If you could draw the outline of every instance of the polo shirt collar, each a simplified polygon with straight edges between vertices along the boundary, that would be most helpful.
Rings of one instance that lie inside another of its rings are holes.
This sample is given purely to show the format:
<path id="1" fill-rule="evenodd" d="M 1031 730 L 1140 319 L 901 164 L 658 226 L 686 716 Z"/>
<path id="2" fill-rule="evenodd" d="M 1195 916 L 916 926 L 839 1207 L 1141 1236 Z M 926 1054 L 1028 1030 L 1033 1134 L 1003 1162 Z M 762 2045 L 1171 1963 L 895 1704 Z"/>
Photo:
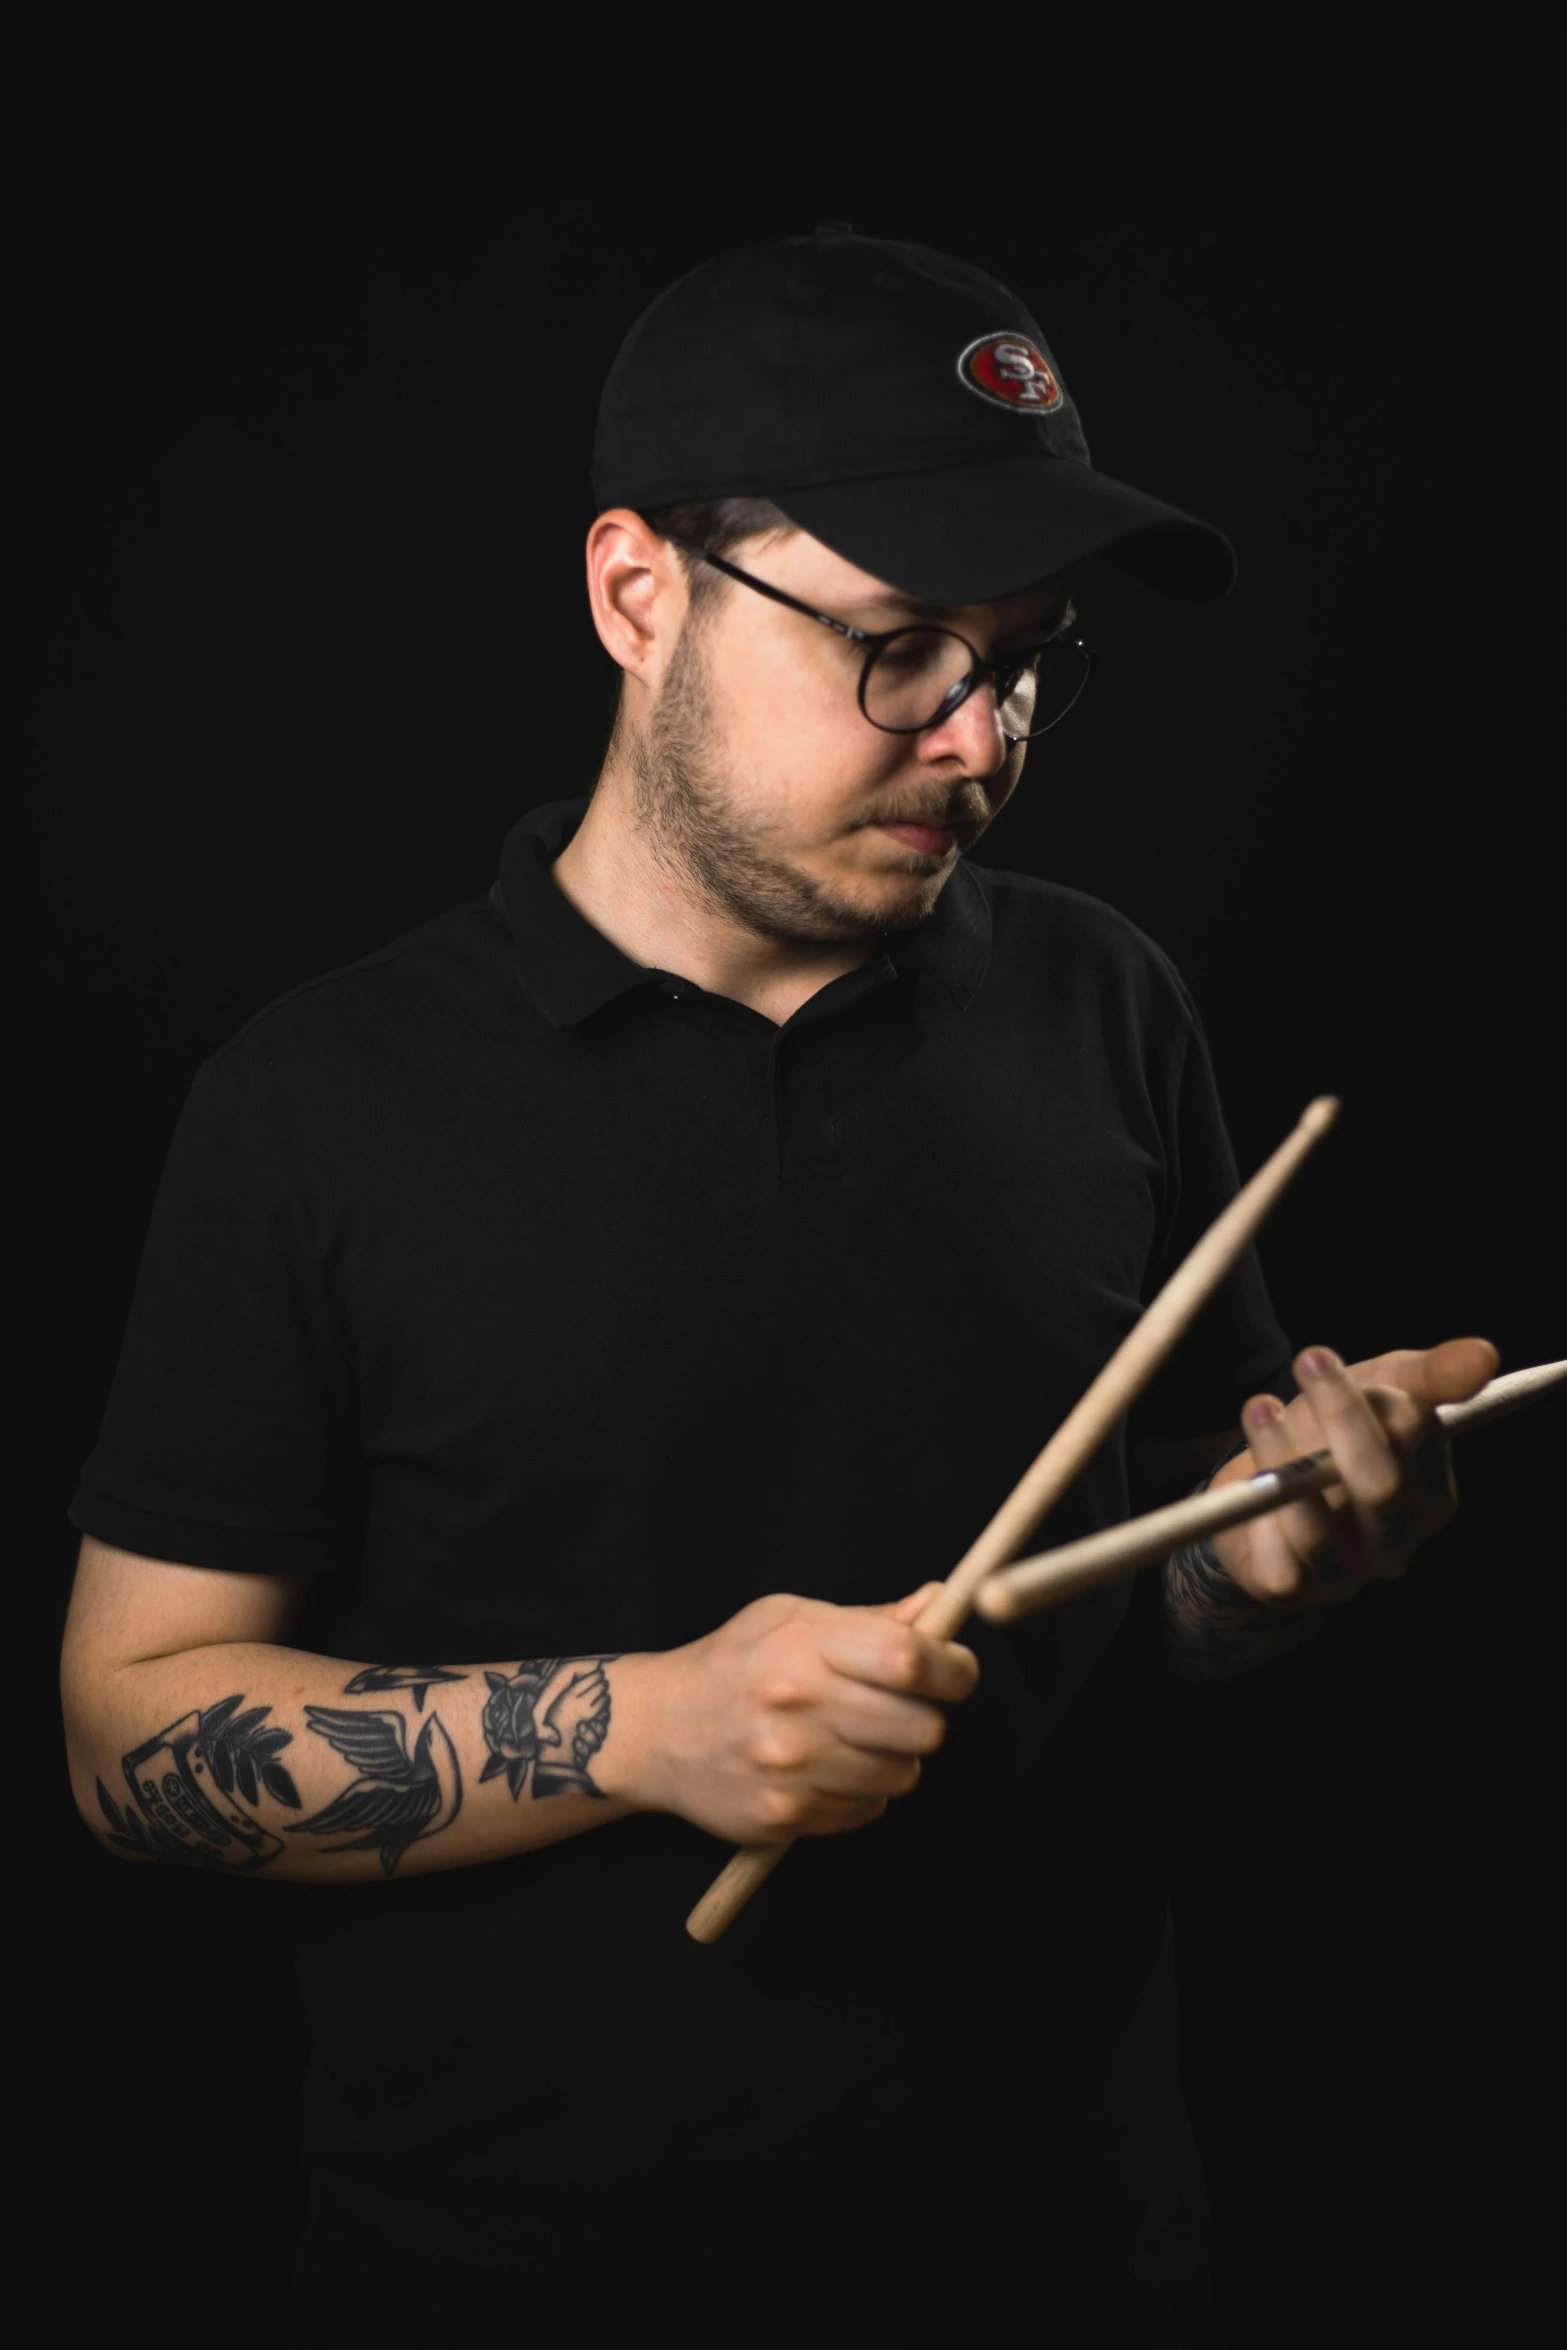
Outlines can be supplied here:
<path id="1" fill-rule="evenodd" d="M 505 836 L 499 876 L 489 896 L 509 922 L 515 946 L 517 974 L 523 989 L 555 1027 L 572 1027 L 632 990 L 661 984 L 670 974 L 635 963 L 584 917 L 554 882 L 550 869 L 583 821 L 590 794 L 535 806 Z M 975 873 L 960 861 L 948 878 L 930 918 L 915 930 L 889 935 L 867 968 L 895 977 L 908 973 L 926 973 L 947 990 L 960 1010 L 966 1009 L 982 980 L 990 956 L 992 924 L 988 896 Z"/>

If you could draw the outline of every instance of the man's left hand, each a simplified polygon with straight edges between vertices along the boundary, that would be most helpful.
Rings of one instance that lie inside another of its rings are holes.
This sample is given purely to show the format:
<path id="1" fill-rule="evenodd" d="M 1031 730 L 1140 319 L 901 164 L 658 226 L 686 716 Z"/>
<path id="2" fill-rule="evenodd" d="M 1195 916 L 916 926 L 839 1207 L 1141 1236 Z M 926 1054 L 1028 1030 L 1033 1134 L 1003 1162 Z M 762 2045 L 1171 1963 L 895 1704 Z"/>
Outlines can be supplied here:
<path id="1" fill-rule="evenodd" d="M 1449 1522 L 1458 1507 L 1450 1442 L 1436 1414 L 1437 1404 L 1467 1399 L 1496 1376 L 1501 1356 L 1485 1339 L 1464 1337 L 1425 1350 L 1401 1349 L 1345 1366 L 1331 1348 L 1303 1349 L 1292 1365 L 1302 1393 L 1287 1406 L 1267 1394 L 1248 1399 L 1241 1425 L 1250 1447 L 1214 1476 L 1214 1490 L 1325 1447 L 1342 1477 L 1323 1491 L 1209 1538 L 1213 1551 L 1231 1579 L 1257 1600 L 1292 1607 L 1342 1604 L 1370 1580 L 1404 1576 L 1416 1550 Z"/>

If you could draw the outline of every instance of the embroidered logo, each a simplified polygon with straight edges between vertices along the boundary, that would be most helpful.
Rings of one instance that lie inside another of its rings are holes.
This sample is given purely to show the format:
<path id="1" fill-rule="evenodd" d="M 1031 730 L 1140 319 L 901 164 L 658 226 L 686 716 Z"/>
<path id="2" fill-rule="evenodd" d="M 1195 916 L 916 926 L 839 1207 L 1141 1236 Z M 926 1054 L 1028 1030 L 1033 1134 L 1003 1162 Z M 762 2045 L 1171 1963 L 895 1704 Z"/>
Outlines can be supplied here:
<path id="1" fill-rule="evenodd" d="M 965 385 L 979 396 L 1007 409 L 1036 414 L 1055 410 L 1063 404 L 1064 392 L 1048 361 L 1035 344 L 1014 331 L 1004 330 L 986 334 L 968 345 L 958 360 L 958 374 Z"/>

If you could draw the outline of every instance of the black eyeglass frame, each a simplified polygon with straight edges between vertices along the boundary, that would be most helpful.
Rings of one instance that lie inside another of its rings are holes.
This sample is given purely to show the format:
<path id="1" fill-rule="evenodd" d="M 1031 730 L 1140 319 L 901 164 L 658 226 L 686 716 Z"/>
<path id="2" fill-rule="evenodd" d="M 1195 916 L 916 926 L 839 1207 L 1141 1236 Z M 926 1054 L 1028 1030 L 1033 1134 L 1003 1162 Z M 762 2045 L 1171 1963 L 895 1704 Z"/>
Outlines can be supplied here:
<path id="1" fill-rule="evenodd" d="M 860 677 L 857 698 L 861 714 L 878 730 L 898 734 L 917 734 L 943 722 L 970 697 L 978 684 L 988 679 L 996 691 L 997 710 L 1031 658 L 1055 644 L 1069 644 L 1085 657 L 1084 676 L 1070 702 L 1045 726 L 1021 737 L 1002 727 L 1004 739 L 1013 744 L 1035 740 L 1056 725 L 1082 700 L 1099 658 L 1083 637 L 1063 634 L 1064 624 L 1017 660 L 1006 664 L 987 661 L 962 633 L 938 623 L 912 622 L 884 632 L 867 632 L 820 611 L 783 590 L 747 572 L 697 543 L 674 537 L 668 542 L 703 560 L 736 581 L 817 622 L 867 650 Z M 870 671 L 882 648 L 896 637 L 911 633 L 939 633 L 953 636 L 971 656 L 968 676 L 955 682 L 932 717 L 915 727 L 891 727 L 871 716 L 864 702 Z"/>

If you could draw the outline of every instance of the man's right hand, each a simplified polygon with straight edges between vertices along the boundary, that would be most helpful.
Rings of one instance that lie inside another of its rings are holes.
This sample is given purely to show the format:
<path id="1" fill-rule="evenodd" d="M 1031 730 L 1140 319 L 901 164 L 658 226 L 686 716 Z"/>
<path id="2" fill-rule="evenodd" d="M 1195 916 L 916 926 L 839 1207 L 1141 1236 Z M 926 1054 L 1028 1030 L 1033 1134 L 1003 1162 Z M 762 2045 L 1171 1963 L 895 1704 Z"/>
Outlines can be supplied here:
<path id="1" fill-rule="evenodd" d="M 638 1808 L 672 1811 L 717 1836 L 741 1844 L 773 1843 L 864 1827 L 918 1783 L 922 1757 L 940 1747 L 947 1727 L 943 1706 L 969 1697 L 978 1679 L 978 1662 L 969 1648 L 916 1632 L 913 1621 L 938 1587 L 932 1584 L 881 1608 L 842 1607 L 783 1593 L 761 1597 L 706 1636 L 675 1650 L 623 1659 L 616 1674 L 640 1733 L 629 1743 L 619 1788 Z"/>

